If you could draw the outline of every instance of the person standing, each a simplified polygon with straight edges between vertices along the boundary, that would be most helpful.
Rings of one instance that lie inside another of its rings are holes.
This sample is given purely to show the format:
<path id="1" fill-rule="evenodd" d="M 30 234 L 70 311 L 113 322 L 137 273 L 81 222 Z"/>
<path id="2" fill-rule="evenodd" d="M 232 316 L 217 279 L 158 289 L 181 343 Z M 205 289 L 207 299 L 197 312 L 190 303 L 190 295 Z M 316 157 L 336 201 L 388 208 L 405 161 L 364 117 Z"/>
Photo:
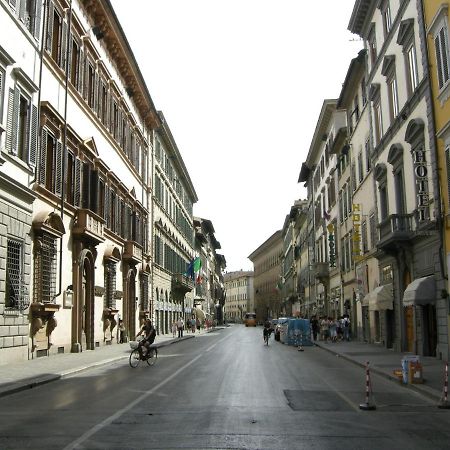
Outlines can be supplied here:
<path id="1" fill-rule="evenodd" d="M 178 338 L 184 337 L 183 336 L 184 322 L 182 318 L 183 317 L 180 317 L 177 322 Z"/>
<path id="2" fill-rule="evenodd" d="M 122 319 L 119 319 L 118 330 L 119 328 L 119 343 L 124 343 L 125 341 L 125 327 Z"/>
<path id="3" fill-rule="evenodd" d="M 317 318 L 314 314 L 310 320 L 312 333 L 313 335 L 313 339 L 315 343 L 317 340 L 319 329 L 319 323 Z"/>
<path id="4" fill-rule="evenodd" d="M 173 321 L 172 326 L 172 330 L 173 338 L 175 338 L 177 334 L 177 322 L 175 321 Z"/>
<path id="5" fill-rule="evenodd" d="M 350 339 L 350 320 L 348 315 L 344 315 L 342 326 L 343 326 L 343 336 L 344 340 L 349 341 Z"/>

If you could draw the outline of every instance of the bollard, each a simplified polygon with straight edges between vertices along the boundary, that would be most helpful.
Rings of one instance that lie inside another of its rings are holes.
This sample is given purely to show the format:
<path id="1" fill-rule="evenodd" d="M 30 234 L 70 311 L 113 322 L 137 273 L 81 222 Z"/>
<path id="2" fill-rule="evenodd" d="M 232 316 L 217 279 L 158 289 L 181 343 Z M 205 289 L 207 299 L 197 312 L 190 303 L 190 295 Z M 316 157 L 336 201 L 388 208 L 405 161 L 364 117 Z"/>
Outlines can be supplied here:
<path id="1" fill-rule="evenodd" d="M 376 408 L 375 404 L 371 404 L 370 402 L 370 398 L 372 393 L 371 387 L 370 374 L 369 367 L 369 363 L 367 360 L 366 365 L 366 394 L 365 403 L 359 405 L 360 410 L 364 410 L 368 411 L 371 410 L 375 410 Z"/>
<path id="2" fill-rule="evenodd" d="M 438 408 L 445 409 L 450 409 L 450 405 L 448 402 L 448 360 L 445 365 L 444 374 L 444 380 L 443 395 L 443 399 L 439 405 L 438 404 Z"/>

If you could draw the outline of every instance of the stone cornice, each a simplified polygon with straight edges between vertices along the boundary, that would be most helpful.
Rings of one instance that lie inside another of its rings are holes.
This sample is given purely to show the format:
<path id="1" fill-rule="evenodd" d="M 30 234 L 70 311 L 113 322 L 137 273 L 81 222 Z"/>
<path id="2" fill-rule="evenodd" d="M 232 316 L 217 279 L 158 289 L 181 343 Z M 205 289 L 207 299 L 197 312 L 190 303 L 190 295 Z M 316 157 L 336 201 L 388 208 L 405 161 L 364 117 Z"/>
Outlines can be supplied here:
<path id="1" fill-rule="evenodd" d="M 103 35 L 102 41 L 105 45 L 106 50 L 109 54 L 114 62 L 119 73 L 143 120 L 149 128 L 154 129 L 158 127 L 160 123 L 154 104 L 144 80 L 143 76 L 129 44 L 109 0 L 80 0 L 93 26 L 99 27 Z"/>

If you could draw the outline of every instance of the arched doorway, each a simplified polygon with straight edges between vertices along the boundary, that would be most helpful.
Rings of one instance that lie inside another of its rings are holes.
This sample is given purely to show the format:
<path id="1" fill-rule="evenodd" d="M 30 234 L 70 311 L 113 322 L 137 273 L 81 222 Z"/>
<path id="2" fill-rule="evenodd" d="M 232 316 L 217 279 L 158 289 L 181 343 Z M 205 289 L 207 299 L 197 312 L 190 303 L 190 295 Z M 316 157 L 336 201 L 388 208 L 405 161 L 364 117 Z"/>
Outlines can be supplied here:
<path id="1" fill-rule="evenodd" d="M 81 251 L 79 259 L 79 267 L 76 278 L 74 280 L 74 287 L 76 294 L 74 312 L 75 332 L 73 338 L 75 344 L 74 351 L 92 350 L 95 348 L 94 341 L 94 293 L 95 271 L 94 263 L 95 259 L 93 254 L 88 248 Z M 78 349 L 75 347 L 77 342 L 80 344 Z"/>

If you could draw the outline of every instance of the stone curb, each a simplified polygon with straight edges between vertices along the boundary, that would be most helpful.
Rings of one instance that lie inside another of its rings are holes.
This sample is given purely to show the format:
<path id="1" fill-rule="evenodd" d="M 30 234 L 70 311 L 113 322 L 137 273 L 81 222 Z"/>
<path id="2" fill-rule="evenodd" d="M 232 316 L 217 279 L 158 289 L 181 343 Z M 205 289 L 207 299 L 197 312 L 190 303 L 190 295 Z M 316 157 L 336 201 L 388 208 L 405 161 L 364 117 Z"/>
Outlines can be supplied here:
<path id="1" fill-rule="evenodd" d="M 30 389 L 55 381 L 60 380 L 73 374 L 82 372 L 86 370 L 105 365 L 129 357 L 129 353 L 127 354 L 107 359 L 101 360 L 91 364 L 79 366 L 56 374 L 47 374 L 44 376 L 37 376 L 34 380 L 20 381 L 4 386 L 0 386 L 0 397 L 4 397 L 18 392 Z M 196 337 L 195 335 L 188 335 L 181 338 L 175 338 L 155 344 L 155 348 L 161 348 L 187 340 Z M 208 333 L 214 330 L 214 329 L 206 331 Z"/>

